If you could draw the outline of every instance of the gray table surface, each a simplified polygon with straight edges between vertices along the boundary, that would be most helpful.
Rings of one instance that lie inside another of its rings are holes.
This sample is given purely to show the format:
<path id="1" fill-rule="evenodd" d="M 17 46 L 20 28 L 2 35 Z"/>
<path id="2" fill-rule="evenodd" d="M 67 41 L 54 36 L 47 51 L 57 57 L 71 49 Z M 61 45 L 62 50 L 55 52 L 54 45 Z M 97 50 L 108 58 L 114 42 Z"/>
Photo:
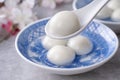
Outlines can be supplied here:
<path id="1" fill-rule="evenodd" d="M 118 49 L 118 50 L 114 57 L 109 61 L 100 67 L 91 71 L 86 73 L 80 74 L 69 76 L 64 76 L 60 75 L 52 74 L 45 72 L 39 68 L 28 63 L 21 58 L 17 53 L 14 45 L 15 39 L 17 37 L 13 36 L 6 40 L 5 40 L 1 43 L 0 44 L 0 80 L 120 80 L 120 49 Z M 37 14 L 39 18 L 43 18 L 48 16 L 52 16 L 55 13 L 62 10 L 71 10 L 72 8 L 71 4 L 67 4 L 69 5 L 64 5 L 60 7 L 55 10 L 46 9 L 44 8 L 40 8 L 36 7 L 35 10 L 36 11 L 38 11 Z M 120 36 L 118 35 L 119 40 L 120 40 Z"/>

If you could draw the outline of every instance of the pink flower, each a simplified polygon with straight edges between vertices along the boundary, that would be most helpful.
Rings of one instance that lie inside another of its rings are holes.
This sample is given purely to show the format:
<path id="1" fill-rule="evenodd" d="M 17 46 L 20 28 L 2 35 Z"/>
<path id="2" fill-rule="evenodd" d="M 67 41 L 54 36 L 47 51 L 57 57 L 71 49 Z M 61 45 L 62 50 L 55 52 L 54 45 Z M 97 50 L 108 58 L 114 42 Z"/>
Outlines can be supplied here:
<path id="1" fill-rule="evenodd" d="M 15 26 L 14 26 L 12 21 L 8 20 L 7 22 L 2 24 L 2 28 L 6 30 L 6 31 L 12 35 L 14 35 L 18 33 L 19 31 L 19 29 Z"/>

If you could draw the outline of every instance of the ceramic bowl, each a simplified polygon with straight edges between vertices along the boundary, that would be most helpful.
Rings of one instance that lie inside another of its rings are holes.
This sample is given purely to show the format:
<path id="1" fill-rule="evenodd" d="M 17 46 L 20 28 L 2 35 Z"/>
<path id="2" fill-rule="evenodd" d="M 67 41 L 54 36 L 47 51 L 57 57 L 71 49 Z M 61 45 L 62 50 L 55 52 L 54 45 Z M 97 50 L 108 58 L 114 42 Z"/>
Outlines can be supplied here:
<path id="1" fill-rule="evenodd" d="M 120 33 L 120 22 L 117 22 L 113 21 L 109 18 L 103 19 L 99 19 L 95 18 L 95 20 L 99 21 L 104 24 L 111 28 L 114 32 L 119 33 Z M 73 9 L 75 10 L 83 7 L 92 2 L 94 0 L 74 0 L 73 3 Z"/>
<path id="2" fill-rule="evenodd" d="M 49 50 L 47 50 L 42 46 L 41 42 L 44 36 L 45 36 L 45 32 L 44 30 L 45 26 L 49 20 L 51 18 L 47 18 L 45 19 L 39 20 L 29 25 L 18 34 L 16 38 L 15 45 L 17 51 L 20 56 L 26 61 L 32 64 L 33 65 L 38 67 L 50 73 L 52 73 L 64 75 L 70 75 L 82 73 L 87 72 L 96 68 L 100 66 L 109 60 L 114 55 L 118 48 L 118 39 L 114 32 L 110 29 L 104 25 L 96 21 L 91 22 L 86 29 L 82 32 L 79 34 L 85 36 L 91 40 L 93 44 L 93 50 L 89 53 L 85 55 L 81 56 L 76 55 L 76 57 L 72 63 L 68 65 L 62 66 L 58 66 L 49 62 L 49 61 L 46 57 L 47 51 Z"/>

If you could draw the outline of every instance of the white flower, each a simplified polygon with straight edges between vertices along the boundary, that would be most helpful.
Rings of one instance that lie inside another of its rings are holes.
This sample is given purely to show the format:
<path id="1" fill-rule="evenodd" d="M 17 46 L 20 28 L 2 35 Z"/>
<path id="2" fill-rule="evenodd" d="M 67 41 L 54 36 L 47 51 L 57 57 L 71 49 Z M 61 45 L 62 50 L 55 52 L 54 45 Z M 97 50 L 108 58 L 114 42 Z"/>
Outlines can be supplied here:
<path id="1" fill-rule="evenodd" d="M 0 3 L 2 3 L 6 0 L 0 0 Z"/>
<path id="2" fill-rule="evenodd" d="M 24 0 L 20 5 L 21 9 L 28 8 L 33 8 L 35 4 L 35 0 Z"/>
<path id="3" fill-rule="evenodd" d="M 0 14 L 0 24 L 5 23 L 5 19 L 6 15 L 2 14 Z"/>
<path id="4" fill-rule="evenodd" d="M 56 6 L 58 4 L 71 2 L 73 0 L 44 0 L 40 1 L 42 0 L 38 1 L 41 3 L 41 6 L 50 8 L 54 9 Z"/>
<path id="5" fill-rule="evenodd" d="M 21 0 L 5 0 L 5 6 L 10 9 L 16 7 L 17 7 L 17 6 L 20 1 Z"/>
<path id="6" fill-rule="evenodd" d="M 5 7 L 1 7 L 3 8 L 0 8 L 0 23 L 5 23 L 6 22 L 5 19 L 6 17 L 10 16 L 9 10 Z"/>
<path id="7" fill-rule="evenodd" d="M 42 0 L 41 6 L 42 5 L 44 7 L 48 7 L 54 9 L 56 6 L 56 4 L 54 0 Z"/>
<path id="8" fill-rule="evenodd" d="M 7 9 L 9 8 L 3 7 L 1 8 L 0 9 L 0 14 L 9 15 L 9 10 Z"/>
<path id="9" fill-rule="evenodd" d="M 32 22 L 37 19 L 35 15 L 33 14 L 32 9 L 33 8 L 35 4 L 35 0 L 21 0 L 23 1 L 19 0 L 0 0 L 0 2 L 4 2 L 5 4 L 5 6 L 1 7 L 0 10 L 0 24 L 6 23 L 7 20 L 11 20 L 13 23 L 14 24 L 18 24 L 19 25 L 18 28 L 21 29 L 23 28 L 28 24 Z"/>
<path id="10" fill-rule="evenodd" d="M 11 12 L 11 19 L 12 19 L 14 23 L 19 24 L 19 28 L 21 29 L 25 27 L 25 25 L 26 25 L 33 21 L 32 16 L 33 14 L 31 9 L 26 9 L 22 10 L 18 8 L 13 8 Z M 16 13 L 17 13 L 17 14 L 16 15 Z"/>
<path id="11" fill-rule="evenodd" d="M 2 19 L 6 17 L 6 15 L 4 14 L 0 14 L 0 19 Z"/>

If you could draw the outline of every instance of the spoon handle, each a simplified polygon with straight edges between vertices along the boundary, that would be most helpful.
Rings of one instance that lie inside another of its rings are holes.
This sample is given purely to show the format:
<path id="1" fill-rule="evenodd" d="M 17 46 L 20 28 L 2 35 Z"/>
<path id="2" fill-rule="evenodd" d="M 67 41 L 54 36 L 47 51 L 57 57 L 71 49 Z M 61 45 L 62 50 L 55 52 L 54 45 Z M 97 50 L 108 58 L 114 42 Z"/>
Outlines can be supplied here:
<path id="1" fill-rule="evenodd" d="M 85 26 L 89 25 L 87 24 L 90 23 L 90 22 L 99 12 L 110 0 L 93 0 L 91 3 L 86 6 L 75 11 L 75 12 L 77 15 L 80 21 L 81 25 L 81 26 Z M 81 19 L 83 20 L 80 20 Z"/>

